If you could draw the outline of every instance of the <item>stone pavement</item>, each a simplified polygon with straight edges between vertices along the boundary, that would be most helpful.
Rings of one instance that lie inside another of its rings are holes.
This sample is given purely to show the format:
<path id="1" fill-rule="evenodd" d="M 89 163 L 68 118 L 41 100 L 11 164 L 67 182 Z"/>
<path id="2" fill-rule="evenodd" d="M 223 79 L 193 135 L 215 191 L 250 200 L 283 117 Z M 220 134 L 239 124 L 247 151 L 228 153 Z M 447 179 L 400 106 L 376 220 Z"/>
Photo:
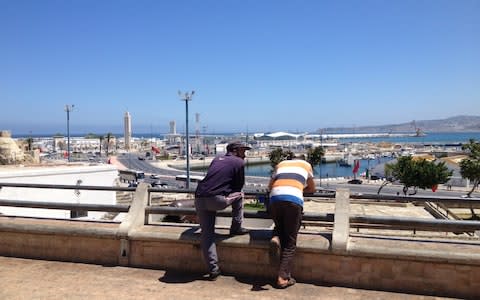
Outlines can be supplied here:
<path id="1" fill-rule="evenodd" d="M 354 299 L 387 299 L 391 300 L 410 299 L 447 299 L 445 298 L 387 292 L 356 289 L 334 286 L 299 283 L 285 290 L 280 290 L 273 288 L 269 280 L 226 276 L 222 276 L 215 282 L 205 280 L 201 274 L 185 274 L 168 271 L 111 266 L 104 266 L 87 264 L 25 259 L 0 256 L 0 299 L 154 299 L 268 299 Z"/>

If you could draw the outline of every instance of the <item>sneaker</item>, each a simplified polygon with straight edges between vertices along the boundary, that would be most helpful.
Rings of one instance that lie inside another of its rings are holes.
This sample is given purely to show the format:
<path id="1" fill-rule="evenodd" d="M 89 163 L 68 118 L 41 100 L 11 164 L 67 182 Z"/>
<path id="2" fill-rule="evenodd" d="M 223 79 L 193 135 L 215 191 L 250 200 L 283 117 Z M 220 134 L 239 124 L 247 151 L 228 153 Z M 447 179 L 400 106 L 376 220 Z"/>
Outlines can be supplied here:
<path id="1" fill-rule="evenodd" d="M 208 280 L 212 281 L 216 281 L 221 274 L 221 272 L 219 268 L 218 270 L 210 272 L 208 278 Z"/>
<path id="2" fill-rule="evenodd" d="M 241 227 L 239 229 L 235 230 L 230 229 L 230 234 L 231 236 L 240 235 L 244 235 L 249 233 L 250 231 L 248 229 Z"/>
<path id="3" fill-rule="evenodd" d="M 278 236 L 273 236 L 270 241 L 269 246 L 269 256 L 272 263 L 278 263 L 280 260 L 281 248 L 280 241 Z"/>

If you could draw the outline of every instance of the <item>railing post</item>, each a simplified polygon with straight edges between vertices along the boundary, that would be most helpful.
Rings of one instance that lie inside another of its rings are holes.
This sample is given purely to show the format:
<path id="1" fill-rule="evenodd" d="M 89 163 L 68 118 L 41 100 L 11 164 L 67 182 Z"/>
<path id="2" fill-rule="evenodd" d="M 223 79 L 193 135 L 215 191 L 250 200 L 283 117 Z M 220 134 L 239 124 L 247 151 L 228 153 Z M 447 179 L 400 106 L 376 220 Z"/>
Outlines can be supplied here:
<path id="1" fill-rule="evenodd" d="M 146 183 L 140 183 L 137 188 L 134 195 L 133 200 L 128 213 L 125 218 L 119 226 L 118 235 L 120 239 L 119 265 L 125 266 L 129 265 L 130 245 L 128 237 L 130 232 L 135 229 L 144 225 L 145 219 L 145 208 L 148 204 L 148 189 L 150 185 Z"/>
<path id="2" fill-rule="evenodd" d="M 331 247 L 333 252 L 338 253 L 344 253 L 347 251 L 349 235 L 350 225 L 350 200 L 349 189 L 343 188 L 338 188 L 336 191 L 336 198 L 335 207 L 334 224 L 332 238 L 332 243 Z"/>

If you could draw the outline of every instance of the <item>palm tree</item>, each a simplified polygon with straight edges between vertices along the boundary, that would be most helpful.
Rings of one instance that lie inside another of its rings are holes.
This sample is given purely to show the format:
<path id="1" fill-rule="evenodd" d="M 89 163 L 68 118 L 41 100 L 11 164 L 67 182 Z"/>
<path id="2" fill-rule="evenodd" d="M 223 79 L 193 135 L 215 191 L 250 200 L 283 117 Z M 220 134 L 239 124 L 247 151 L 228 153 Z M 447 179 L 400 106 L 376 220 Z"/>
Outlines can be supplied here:
<path id="1" fill-rule="evenodd" d="M 322 163 L 322 158 L 325 154 L 325 151 L 323 147 L 321 146 L 317 146 L 317 147 L 309 149 L 307 155 L 307 160 L 312 166 L 319 165 L 320 169 L 321 168 L 320 164 Z M 321 173 L 319 174 L 320 180 L 321 183 Z"/>
<path id="2" fill-rule="evenodd" d="M 99 150 L 100 156 L 101 158 L 102 146 L 103 141 L 104 137 L 103 136 L 99 136 Z"/>
<path id="3" fill-rule="evenodd" d="M 106 137 L 107 139 L 106 150 L 106 154 L 108 158 L 109 150 L 110 141 L 113 135 L 111 132 L 108 132 Z"/>

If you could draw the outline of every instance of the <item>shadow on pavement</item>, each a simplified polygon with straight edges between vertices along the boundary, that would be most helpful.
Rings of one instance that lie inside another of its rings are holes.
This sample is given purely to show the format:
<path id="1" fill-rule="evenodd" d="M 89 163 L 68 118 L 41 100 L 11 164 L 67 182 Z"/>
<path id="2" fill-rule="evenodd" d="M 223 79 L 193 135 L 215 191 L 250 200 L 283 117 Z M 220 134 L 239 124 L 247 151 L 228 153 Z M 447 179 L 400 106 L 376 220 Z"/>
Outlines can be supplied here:
<path id="1" fill-rule="evenodd" d="M 251 291 L 264 291 L 274 289 L 273 285 L 274 283 L 274 279 L 260 278 L 240 277 L 235 277 L 235 279 L 239 282 L 244 284 L 251 285 Z"/>
<path id="2" fill-rule="evenodd" d="M 158 279 L 160 282 L 167 283 L 187 283 L 199 280 L 206 280 L 206 278 L 204 274 L 194 273 L 190 273 L 173 270 L 167 270 L 164 274 L 163 276 Z"/>

